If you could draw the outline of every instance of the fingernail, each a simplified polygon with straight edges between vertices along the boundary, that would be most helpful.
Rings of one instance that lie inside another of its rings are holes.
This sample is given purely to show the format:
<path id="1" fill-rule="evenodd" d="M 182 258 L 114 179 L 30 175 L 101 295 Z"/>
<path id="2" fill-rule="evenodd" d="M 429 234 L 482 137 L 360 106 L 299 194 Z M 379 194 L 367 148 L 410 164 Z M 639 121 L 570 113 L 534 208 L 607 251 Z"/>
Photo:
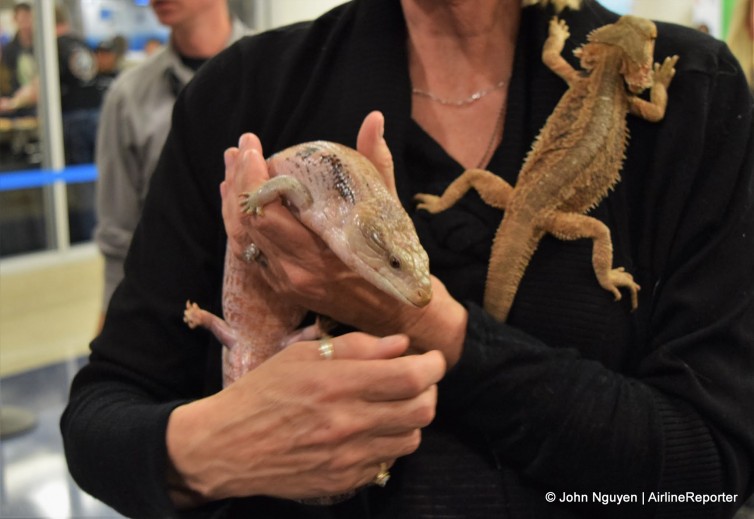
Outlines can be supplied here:
<path id="1" fill-rule="evenodd" d="M 407 346 L 408 341 L 408 337 L 405 335 L 399 334 L 382 337 L 379 339 L 378 344 L 383 347 L 395 346 L 399 344 L 402 346 Z"/>
<path id="2" fill-rule="evenodd" d="M 225 151 L 224 156 L 224 158 L 225 166 L 228 167 L 232 166 L 234 157 L 235 155 L 234 150 L 238 150 L 235 148 L 229 148 Z"/>

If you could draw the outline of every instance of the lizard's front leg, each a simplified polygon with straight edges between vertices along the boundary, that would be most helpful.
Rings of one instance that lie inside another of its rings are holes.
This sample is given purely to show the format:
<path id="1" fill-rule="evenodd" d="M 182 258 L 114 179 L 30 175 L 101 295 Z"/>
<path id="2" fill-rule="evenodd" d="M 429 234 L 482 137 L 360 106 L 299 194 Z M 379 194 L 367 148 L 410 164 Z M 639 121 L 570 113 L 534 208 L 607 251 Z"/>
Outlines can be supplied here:
<path id="1" fill-rule="evenodd" d="M 566 41 L 570 35 L 567 24 L 563 21 L 554 16 L 549 23 L 549 34 L 543 46 L 542 59 L 543 63 L 570 85 L 579 74 L 562 56 L 562 52 Z"/>
<path id="2" fill-rule="evenodd" d="M 613 251 L 610 231 L 604 223 L 590 216 L 574 213 L 554 212 L 536 223 L 542 229 L 562 240 L 574 240 L 584 238 L 589 238 L 593 240 L 592 260 L 594 271 L 600 286 L 612 293 L 617 301 L 622 299 L 620 287 L 630 290 L 632 310 L 638 308 L 638 293 L 640 286 L 634 281 L 633 276 L 622 267 L 612 268 L 613 256 Z"/>
<path id="3" fill-rule="evenodd" d="M 451 183 L 441 196 L 426 194 L 418 194 L 413 198 L 419 202 L 416 208 L 426 210 L 432 213 L 438 213 L 451 207 L 471 189 L 475 189 L 487 204 L 498 209 L 505 209 L 513 191 L 513 187 L 503 179 L 488 171 L 479 169 L 471 169 L 466 171 L 459 177 Z"/>
<path id="4" fill-rule="evenodd" d="M 309 207 L 313 202 L 312 196 L 307 187 L 296 178 L 286 175 L 281 175 L 270 179 L 261 185 L 256 191 L 243 193 L 241 196 L 241 206 L 243 211 L 247 213 L 252 213 L 259 216 L 263 215 L 263 207 L 278 198 L 281 198 L 300 211 Z"/>
<path id="5" fill-rule="evenodd" d="M 678 56 L 673 56 L 665 59 L 662 65 L 656 63 L 654 67 L 653 82 L 650 93 L 650 102 L 635 96 L 630 98 L 630 111 L 631 113 L 651 122 L 659 122 L 664 116 L 668 99 L 667 90 L 671 81 L 675 74 L 675 65 L 678 60 Z"/>

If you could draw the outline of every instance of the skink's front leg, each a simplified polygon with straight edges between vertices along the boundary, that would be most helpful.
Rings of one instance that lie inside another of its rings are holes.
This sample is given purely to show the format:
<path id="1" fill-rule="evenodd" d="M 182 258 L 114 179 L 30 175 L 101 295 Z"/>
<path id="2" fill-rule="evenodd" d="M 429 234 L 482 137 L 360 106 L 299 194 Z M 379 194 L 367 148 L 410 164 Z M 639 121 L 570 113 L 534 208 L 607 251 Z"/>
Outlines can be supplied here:
<path id="1" fill-rule="evenodd" d="M 283 199 L 288 203 L 300 211 L 307 209 L 314 202 L 311 194 L 307 187 L 302 184 L 299 180 L 293 177 L 285 175 L 281 175 L 270 179 L 260 186 L 256 191 L 243 193 L 241 196 L 241 209 L 246 213 L 252 213 L 258 216 L 263 216 L 263 207 L 279 198 Z"/>

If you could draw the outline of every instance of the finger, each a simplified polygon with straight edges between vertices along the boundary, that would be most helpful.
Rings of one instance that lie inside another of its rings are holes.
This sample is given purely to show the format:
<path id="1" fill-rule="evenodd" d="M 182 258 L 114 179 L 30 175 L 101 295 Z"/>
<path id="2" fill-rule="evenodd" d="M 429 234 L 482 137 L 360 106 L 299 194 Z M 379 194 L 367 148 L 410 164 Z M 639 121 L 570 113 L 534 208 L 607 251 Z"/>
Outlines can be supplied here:
<path id="1" fill-rule="evenodd" d="M 396 402 L 414 399 L 426 392 L 440 380 L 445 372 L 445 358 L 439 351 L 432 351 L 419 355 L 414 355 L 385 359 L 345 359 L 328 361 L 323 359 L 321 365 L 310 367 L 331 378 L 337 378 L 337 392 L 343 394 L 357 394 L 361 400 L 372 403 L 381 402 Z M 317 349 L 311 348 L 312 354 Z"/>
<path id="2" fill-rule="evenodd" d="M 431 385 L 415 397 L 401 400 L 363 402 L 349 413 L 349 425 L 353 427 L 360 427 L 371 434 L 378 436 L 388 436 L 399 435 L 425 427 L 431 423 L 434 418 L 437 400 L 437 385 Z"/>
<path id="3" fill-rule="evenodd" d="M 374 337 L 360 332 L 354 332 L 345 335 L 317 341 L 304 342 L 292 347 L 297 347 L 299 351 L 299 360 L 380 360 L 396 358 L 404 354 L 409 345 L 408 337 L 404 335 L 393 335 L 381 338 Z M 324 351 L 331 349 L 330 359 L 326 358 Z"/>
<path id="4" fill-rule="evenodd" d="M 405 356 L 376 364 L 368 366 L 369 372 L 363 374 L 363 376 L 371 375 L 371 383 L 362 385 L 361 397 L 368 401 L 374 401 L 395 400 L 413 398 L 422 393 L 435 384 L 444 376 L 446 365 L 444 357 L 439 351 L 431 351 L 420 355 Z"/>
<path id="5" fill-rule="evenodd" d="M 269 179 L 269 175 L 266 163 L 261 153 L 258 149 L 251 147 L 239 149 L 239 156 L 235 170 L 234 186 L 239 194 L 246 192 L 252 191 L 262 183 Z"/>
<path id="6" fill-rule="evenodd" d="M 263 150 L 261 142 L 259 138 L 256 134 L 248 132 L 241 135 L 238 145 L 239 149 L 243 150 L 250 149 L 254 149 L 258 151 L 263 156 Z"/>
<path id="7" fill-rule="evenodd" d="M 395 195 L 396 191 L 394 173 L 394 165 L 392 155 L 384 138 L 384 117 L 382 113 L 378 111 L 372 111 L 364 120 L 359 131 L 357 138 L 357 150 L 369 159 L 375 166 L 381 175 L 389 191 Z"/>

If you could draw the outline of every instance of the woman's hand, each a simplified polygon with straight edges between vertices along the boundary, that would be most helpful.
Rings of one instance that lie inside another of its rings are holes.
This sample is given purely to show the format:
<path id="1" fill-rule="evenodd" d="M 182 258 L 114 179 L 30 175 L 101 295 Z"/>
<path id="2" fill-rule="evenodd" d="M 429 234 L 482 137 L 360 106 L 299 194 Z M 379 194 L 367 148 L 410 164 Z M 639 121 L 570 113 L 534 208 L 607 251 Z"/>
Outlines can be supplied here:
<path id="1" fill-rule="evenodd" d="M 370 483 L 380 471 L 382 464 L 392 465 L 395 459 L 413 452 L 419 445 L 422 429 L 433 420 L 436 402 L 436 384 L 446 371 L 443 358 L 437 351 L 422 355 L 402 356 L 408 346 L 406 336 L 391 336 L 381 339 L 361 333 L 353 333 L 332 339 L 334 352 L 333 360 L 322 360 L 316 342 L 302 342 L 291 345 L 219 393 L 175 409 L 171 415 L 166 434 L 168 452 L 173 471 L 171 489 L 175 504 L 188 506 L 229 497 L 259 495 L 298 499 L 340 494 Z"/>
<path id="2" fill-rule="evenodd" d="M 445 355 L 449 365 L 453 365 L 460 356 L 465 332 L 467 314 L 464 308 L 449 295 L 438 279 L 432 277 L 433 299 L 425 308 L 417 308 L 398 302 L 363 279 L 343 264 L 320 238 L 304 226 L 279 201 L 265 206 L 263 218 L 241 213 L 239 198 L 242 193 L 253 190 L 269 178 L 260 141 L 254 134 L 244 134 L 239 141 L 239 147 L 226 150 L 226 178 L 221 187 L 223 198 L 223 217 L 233 253 L 241 258 L 249 244 L 254 243 L 264 256 L 264 260 L 249 266 L 261 269 L 262 275 L 276 293 L 300 306 L 375 335 L 404 333 L 410 336 L 413 350 L 426 351 L 439 348 Z M 383 176 L 388 189 L 395 193 L 392 157 L 383 136 L 384 119 L 378 111 L 366 116 L 357 139 L 358 150 L 373 162 Z"/>

